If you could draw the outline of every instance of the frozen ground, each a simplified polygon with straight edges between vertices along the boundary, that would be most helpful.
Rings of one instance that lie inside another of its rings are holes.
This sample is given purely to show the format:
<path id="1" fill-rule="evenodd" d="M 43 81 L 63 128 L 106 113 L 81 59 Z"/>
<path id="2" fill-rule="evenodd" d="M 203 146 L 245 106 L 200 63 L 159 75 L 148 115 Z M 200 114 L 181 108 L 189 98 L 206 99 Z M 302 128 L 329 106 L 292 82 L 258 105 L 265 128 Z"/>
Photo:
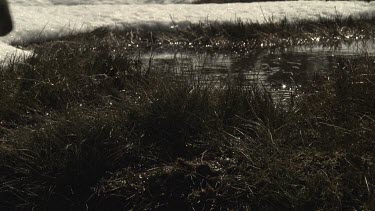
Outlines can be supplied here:
<path id="1" fill-rule="evenodd" d="M 124 24 L 137 24 L 141 23 L 152 24 L 170 24 L 172 19 L 176 23 L 185 21 L 195 22 L 208 20 L 213 21 L 226 21 L 238 18 L 245 20 L 262 22 L 271 17 L 275 20 L 286 17 L 290 19 L 303 19 L 307 18 L 311 19 L 315 19 L 322 16 L 329 16 L 340 14 L 344 16 L 364 14 L 368 13 L 372 15 L 375 11 L 375 2 L 368 3 L 364 2 L 350 2 L 346 1 L 336 2 L 312 1 L 267 2 L 257 3 L 213 4 L 196 5 L 190 4 L 191 0 L 9 0 L 10 5 L 15 24 L 15 30 L 7 36 L 0 38 L 0 60 L 2 60 L 7 56 L 14 54 L 21 54 L 24 52 L 8 45 L 13 41 L 22 41 L 34 36 L 44 36 L 48 37 L 61 36 L 73 30 L 77 32 L 90 30 L 102 26 L 120 26 Z"/>

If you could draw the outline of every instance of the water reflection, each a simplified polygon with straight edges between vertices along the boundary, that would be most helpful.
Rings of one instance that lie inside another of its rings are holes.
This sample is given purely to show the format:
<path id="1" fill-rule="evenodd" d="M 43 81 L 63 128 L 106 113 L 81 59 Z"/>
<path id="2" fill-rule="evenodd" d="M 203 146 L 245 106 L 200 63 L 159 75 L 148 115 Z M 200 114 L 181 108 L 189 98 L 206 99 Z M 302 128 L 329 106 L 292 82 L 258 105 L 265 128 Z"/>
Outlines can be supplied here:
<path id="1" fill-rule="evenodd" d="M 200 53 L 188 51 L 162 52 L 153 52 L 152 68 L 157 71 L 167 71 L 180 80 L 199 80 L 209 82 L 215 81 L 218 85 L 229 78 L 237 77 L 248 83 L 259 83 L 263 85 L 272 92 L 274 98 L 281 99 L 287 99 L 294 90 L 307 83 L 314 75 L 327 72 L 334 67 L 337 57 L 347 56 L 352 57 L 360 56 L 363 52 L 374 53 L 375 49 L 375 42 L 369 41 L 351 44 L 341 44 L 333 48 L 322 46 L 315 46 L 309 47 L 303 46 L 291 48 L 274 50 L 266 49 L 240 54 L 230 53 L 226 54 L 210 53 L 206 52 Z M 145 55 L 143 58 L 148 59 L 151 55 Z"/>

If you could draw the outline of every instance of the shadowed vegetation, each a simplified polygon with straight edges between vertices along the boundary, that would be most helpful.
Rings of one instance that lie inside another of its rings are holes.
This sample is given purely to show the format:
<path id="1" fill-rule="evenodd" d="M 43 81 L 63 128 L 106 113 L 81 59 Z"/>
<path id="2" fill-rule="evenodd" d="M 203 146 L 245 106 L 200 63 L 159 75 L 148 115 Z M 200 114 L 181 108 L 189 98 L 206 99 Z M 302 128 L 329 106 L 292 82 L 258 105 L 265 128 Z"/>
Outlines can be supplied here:
<path id="1" fill-rule="evenodd" d="M 262 86 L 244 83 L 241 78 L 229 75 L 225 81 L 209 84 L 196 80 L 186 80 L 189 70 L 183 75 L 176 73 L 175 69 L 152 68 L 152 58 L 145 64 L 139 55 L 139 51 L 145 51 L 159 41 L 165 44 L 174 41 L 190 41 L 202 36 L 200 45 L 204 45 L 216 39 L 230 40 L 229 44 L 218 45 L 213 49 L 238 49 L 245 36 L 254 36 L 254 47 L 268 39 L 278 41 L 282 36 L 303 39 L 305 35 L 313 37 L 327 33 L 331 38 L 338 28 L 327 29 L 329 25 L 347 24 L 347 33 L 356 32 L 368 24 L 369 29 L 363 36 L 371 36 L 373 25 L 365 20 L 359 24 L 331 19 L 325 26 L 306 21 L 304 30 L 312 32 L 294 35 L 284 28 L 299 26 L 283 22 L 277 24 L 251 25 L 241 22 L 235 24 L 191 25 L 189 30 L 154 31 L 151 39 L 149 31 L 112 31 L 100 29 L 88 34 L 82 34 L 25 46 L 35 51 L 34 55 L 26 59 L 16 58 L 0 68 L 0 210 L 28 209 L 45 210 L 154 210 L 193 209 L 197 210 L 292 209 L 351 209 L 374 210 L 375 138 L 375 58 L 365 53 L 355 58 L 340 57 L 335 68 L 326 73 L 314 76 L 309 84 L 296 92 L 288 103 L 278 103 Z M 246 33 L 247 27 L 261 28 L 254 35 Z M 268 32 L 274 35 L 262 39 L 259 31 Z"/>

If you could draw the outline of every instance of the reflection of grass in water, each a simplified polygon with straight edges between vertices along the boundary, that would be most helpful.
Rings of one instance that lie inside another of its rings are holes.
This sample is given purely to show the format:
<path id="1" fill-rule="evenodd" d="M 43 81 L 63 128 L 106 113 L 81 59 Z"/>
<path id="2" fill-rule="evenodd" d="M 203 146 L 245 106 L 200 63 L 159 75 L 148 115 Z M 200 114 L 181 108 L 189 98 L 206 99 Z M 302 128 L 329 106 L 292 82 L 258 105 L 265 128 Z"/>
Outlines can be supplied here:
<path id="1" fill-rule="evenodd" d="M 2 209 L 24 208 L 51 209 L 136 209 L 204 209 L 208 207 L 215 209 L 279 209 L 343 209 L 349 207 L 359 209 L 373 209 L 374 199 L 374 161 L 375 113 L 374 58 L 366 55 L 356 59 L 342 58 L 330 73 L 315 76 L 286 107 L 276 104 L 267 92 L 256 86 L 243 87 L 241 79 L 228 80 L 226 89 L 215 89 L 210 86 L 202 86 L 199 82 L 170 79 L 166 70 L 162 74 L 155 72 L 125 48 L 128 43 L 120 39 L 116 39 L 109 33 L 102 37 L 87 35 L 70 38 L 64 41 L 45 42 L 34 46 L 36 54 L 28 59 L 11 63 L 0 69 L 0 193 Z"/>

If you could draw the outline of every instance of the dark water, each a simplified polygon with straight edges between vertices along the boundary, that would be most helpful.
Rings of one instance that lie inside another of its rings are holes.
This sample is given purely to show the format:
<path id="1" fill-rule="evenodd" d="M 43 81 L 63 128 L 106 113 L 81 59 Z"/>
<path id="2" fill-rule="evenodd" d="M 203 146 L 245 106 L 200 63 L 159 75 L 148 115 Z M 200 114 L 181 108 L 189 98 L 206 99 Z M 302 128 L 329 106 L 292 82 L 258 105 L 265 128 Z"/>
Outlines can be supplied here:
<path id="1" fill-rule="evenodd" d="M 329 72 L 337 62 L 337 58 L 342 57 L 352 58 L 365 55 L 363 53 L 372 54 L 375 52 L 375 41 L 369 41 L 352 44 L 342 44 L 334 48 L 330 47 L 318 46 L 309 47 L 305 46 L 283 49 L 272 50 L 268 49 L 258 50 L 243 54 L 225 53 L 198 53 L 189 51 L 161 52 L 154 52 L 152 56 L 152 67 L 158 71 L 168 71 L 176 74 L 176 78 L 186 78 L 182 80 L 200 80 L 204 82 L 214 82 L 219 85 L 230 78 L 239 78 L 248 83 L 256 83 L 264 85 L 272 94 L 274 98 L 281 99 L 288 99 L 295 90 L 307 83 L 315 75 Z M 144 56 L 146 61 L 150 56 L 149 54 Z"/>

